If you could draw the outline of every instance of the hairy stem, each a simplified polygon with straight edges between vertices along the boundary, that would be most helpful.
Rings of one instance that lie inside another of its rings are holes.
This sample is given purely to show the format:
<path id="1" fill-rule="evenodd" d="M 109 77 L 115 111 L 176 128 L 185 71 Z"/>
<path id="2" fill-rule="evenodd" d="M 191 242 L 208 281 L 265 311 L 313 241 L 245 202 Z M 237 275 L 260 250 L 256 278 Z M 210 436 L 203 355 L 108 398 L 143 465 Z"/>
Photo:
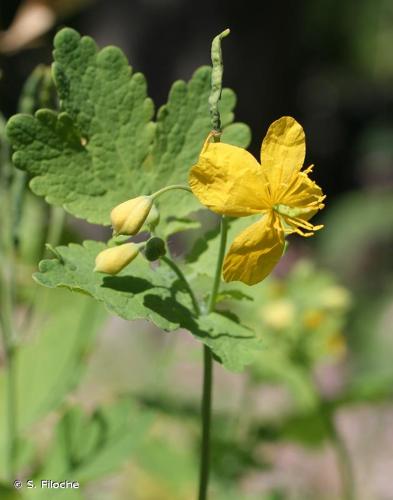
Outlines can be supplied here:
<path id="1" fill-rule="evenodd" d="M 201 411 L 202 423 L 202 438 L 200 464 L 199 500 L 207 500 L 207 495 L 209 478 L 210 464 L 210 438 L 211 418 L 212 396 L 213 370 L 213 358 L 209 347 L 205 345 L 204 350 L 203 392 L 202 397 Z M 213 312 L 215 307 L 218 292 L 221 279 L 222 266 L 224 258 L 227 238 L 228 223 L 226 218 L 222 216 L 221 224 L 220 242 L 212 291 L 209 300 L 208 309 L 208 313 Z"/>
<path id="2" fill-rule="evenodd" d="M 174 185 L 167 186 L 159 190 L 152 195 L 153 199 L 154 199 L 161 195 L 162 194 L 171 190 L 178 190 L 176 189 L 184 190 L 190 192 L 191 192 L 191 188 L 189 186 L 183 185 L 176 185 L 178 184 Z"/>
<path id="3" fill-rule="evenodd" d="M 221 280 L 222 265 L 224 260 L 227 238 L 228 225 L 228 221 L 226 217 L 222 217 L 221 220 L 219 249 L 214 279 L 212 290 L 209 300 L 208 309 L 208 313 L 213 312 L 215 307 L 217 296 Z"/>
<path id="4" fill-rule="evenodd" d="M 199 500 L 207 500 L 210 466 L 210 438 L 211 418 L 212 396 L 213 368 L 213 359 L 210 349 L 205 345 L 203 348 L 204 368 L 203 373 L 203 388 L 201 408 L 202 438 L 201 444 L 200 467 L 199 492 Z"/>
<path id="5" fill-rule="evenodd" d="M 213 358 L 209 347 L 204 344 L 204 356 L 203 389 L 201 406 L 202 432 L 202 437 L 200 463 L 199 500 L 206 500 L 207 498 L 210 467 L 210 438 L 211 418 L 212 396 L 213 374 Z M 211 118 L 212 132 L 214 142 L 220 142 L 221 132 L 221 120 L 219 108 L 219 102 L 221 98 L 223 74 L 224 69 L 222 55 L 221 44 L 221 40 L 229 34 L 230 30 L 227 29 L 213 39 L 211 49 L 212 70 L 210 95 L 208 100 Z M 221 275 L 226 246 L 228 226 L 228 222 L 226 218 L 222 216 L 221 220 L 219 248 L 213 285 L 209 300 L 207 311 L 208 314 L 214 311 L 221 279 Z"/>

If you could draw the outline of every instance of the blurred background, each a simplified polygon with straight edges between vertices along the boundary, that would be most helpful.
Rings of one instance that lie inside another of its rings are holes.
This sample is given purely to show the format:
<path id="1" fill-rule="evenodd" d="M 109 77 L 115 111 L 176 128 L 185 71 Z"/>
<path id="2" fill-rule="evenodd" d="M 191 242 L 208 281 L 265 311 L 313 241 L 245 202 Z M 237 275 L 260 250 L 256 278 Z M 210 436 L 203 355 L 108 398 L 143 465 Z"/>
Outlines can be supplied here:
<path id="1" fill-rule="evenodd" d="M 227 26 L 232 33 L 223 43 L 225 71 L 223 82 L 237 93 L 236 119 L 250 125 L 253 135 L 250 150 L 258 157 L 261 140 L 269 124 L 282 115 L 293 115 L 306 130 L 308 163 L 315 163 L 314 178 L 327 194 L 326 208 L 317 218 L 326 227 L 309 241 L 294 237 L 278 270 L 259 290 L 261 307 L 255 321 L 270 348 L 245 375 L 232 375 L 217 366 L 215 385 L 215 424 L 212 499 L 345 499 L 341 485 L 353 474 L 355 486 L 354 498 L 361 500 L 393 500 L 393 256 L 393 2 L 389 0 L 311 0 L 252 3 L 210 0 L 194 3 L 183 0 L 0 0 L 0 109 L 6 119 L 17 111 L 22 86 L 37 64 L 51 64 L 52 38 L 59 28 L 66 25 L 94 38 L 99 46 L 116 45 L 122 48 L 134 69 L 145 73 L 150 94 L 157 106 L 164 104 L 173 80 L 188 79 L 199 65 L 210 64 L 210 40 Z M 79 404 L 89 416 L 98 405 L 112 403 L 118 395 L 131 393 L 141 412 L 152 418 L 145 444 L 130 458 L 119 460 L 116 469 L 87 483 L 83 498 L 155 500 L 193 498 L 197 467 L 198 423 L 197 419 L 201 372 L 199 346 L 186 336 L 165 335 L 144 323 L 131 325 L 98 312 L 100 318 L 97 336 L 89 348 L 83 375 L 64 397 Z M 68 217 L 63 242 L 103 237 L 107 234 Z M 54 429 L 60 418 L 54 409 L 36 431 L 46 443 L 45 429 Z M 26 244 L 26 281 L 38 264 L 33 244 Z M 199 236 L 190 232 L 173 242 L 176 250 Z M 336 432 L 324 425 L 324 411 L 333 416 Z M 42 214 L 35 198 L 31 196 L 31 212 Z M 334 442 L 337 431 L 341 442 Z"/>

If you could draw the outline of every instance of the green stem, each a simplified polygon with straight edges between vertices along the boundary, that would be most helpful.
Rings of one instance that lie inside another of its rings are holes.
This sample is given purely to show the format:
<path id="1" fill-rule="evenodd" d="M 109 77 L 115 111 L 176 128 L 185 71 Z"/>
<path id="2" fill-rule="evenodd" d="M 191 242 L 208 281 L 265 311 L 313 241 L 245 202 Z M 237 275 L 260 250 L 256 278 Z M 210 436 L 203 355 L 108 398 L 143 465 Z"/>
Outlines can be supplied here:
<path id="1" fill-rule="evenodd" d="M 14 480 L 16 475 L 16 464 L 18 449 L 17 424 L 17 381 L 16 350 L 14 346 L 7 348 L 7 373 L 6 379 L 7 417 L 8 441 L 7 445 L 8 467 L 8 477 L 9 481 Z"/>
<path id="2" fill-rule="evenodd" d="M 157 197 L 166 192 L 172 190 L 180 189 L 183 190 L 190 192 L 192 192 L 190 187 L 189 187 L 185 185 L 176 185 L 178 184 L 174 185 L 167 186 L 159 190 L 151 195 L 153 199 L 157 198 Z"/>
<path id="3" fill-rule="evenodd" d="M 341 479 L 342 491 L 342 496 L 344 500 L 355 500 L 355 484 L 351 458 L 346 445 L 336 427 L 334 420 L 334 415 L 330 409 L 326 407 L 322 400 L 320 413 L 321 414 L 330 439 L 331 444 L 335 452 L 337 463 L 337 465 Z"/>
<path id="4" fill-rule="evenodd" d="M 175 273 L 183 283 L 189 294 L 194 308 L 195 313 L 198 317 L 201 313 L 199 304 L 193 291 L 189 283 L 181 269 L 177 265 L 172 259 L 164 255 L 161 258 Z"/>
<path id="5" fill-rule="evenodd" d="M 64 227 L 65 220 L 66 214 L 65 210 L 61 207 L 51 206 L 50 211 L 50 217 L 49 226 L 46 238 L 47 242 L 46 244 L 51 247 L 55 247 L 59 245 Z"/>
<path id="6" fill-rule="evenodd" d="M 339 471 L 341 479 L 343 499 L 348 500 L 355 500 L 355 486 L 353 470 L 349 452 L 345 443 L 337 429 L 333 419 L 333 416 L 331 412 L 325 413 L 325 419 L 329 433 L 331 443 L 335 451 Z"/>
<path id="7" fill-rule="evenodd" d="M 203 390 L 201 406 L 202 432 L 202 437 L 200 463 L 199 500 L 206 500 L 207 498 L 210 467 L 210 438 L 211 418 L 212 396 L 213 372 L 213 358 L 209 347 L 204 344 L 204 357 Z M 211 90 L 208 102 L 209 104 L 214 142 L 220 142 L 221 130 L 221 123 L 219 107 L 219 102 L 221 98 L 223 73 L 223 64 L 221 46 L 221 39 L 229 34 L 228 28 L 213 39 L 211 50 L 212 67 L 211 86 Z M 226 218 L 222 216 L 219 248 L 213 285 L 209 300 L 207 311 L 208 314 L 214 311 L 221 279 L 222 268 L 225 252 L 227 237 L 228 223 Z"/>
<path id="8" fill-rule="evenodd" d="M 222 217 L 221 220 L 220 241 L 219 246 L 219 250 L 216 267 L 213 285 L 212 290 L 209 301 L 208 308 L 208 313 L 213 312 L 215 307 L 216 301 L 221 279 L 221 275 L 223 262 L 225 254 L 226 244 L 227 240 L 228 222 L 227 217 Z"/>
<path id="9" fill-rule="evenodd" d="M 12 189 L 13 193 L 12 200 L 13 204 L 12 208 L 13 220 L 12 235 L 14 246 L 18 248 L 20 241 L 20 226 L 24 201 L 27 179 L 27 173 L 23 171 L 17 170 L 15 169 L 13 182 L 12 183 Z"/>
<path id="10" fill-rule="evenodd" d="M 199 499 L 200 500 L 206 500 L 208 488 L 210 467 L 210 438 L 211 418 L 212 396 L 213 370 L 213 360 L 211 352 L 208 346 L 204 345 L 203 352 L 204 360 L 203 383 L 203 389 L 201 409 L 202 431 L 201 451 L 200 462 Z"/>
<path id="11" fill-rule="evenodd" d="M 3 271 L 1 302 L 1 327 L 6 361 L 5 380 L 6 403 L 7 411 L 6 417 L 7 437 L 7 447 L 6 451 L 7 459 L 7 476 L 10 481 L 15 479 L 15 475 L 17 448 L 17 399 L 16 376 L 16 353 L 13 336 L 12 303 L 12 288 L 9 280 Z"/>
<path id="12" fill-rule="evenodd" d="M 210 467 L 210 438 L 211 418 L 212 396 L 213 370 L 213 358 L 209 347 L 204 345 L 204 362 L 203 385 L 203 389 L 201 409 L 202 427 L 202 441 L 201 446 L 200 469 L 199 496 L 199 500 L 206 500 L 207 496 Z M 226 218 L 222 216 L 221 223 L 221 232 L 219 248 L 213 285 L 208 306 L 208 314 L 214 311 L 221 278 L 222 267 L 224 258 L 227 238 L 228 223 Z"/>
<path id="13" fill-rule="evenodd" d="M 3 215 L 2 226 L 0 232 L 0 250 L 1 254 L 0 259 L 2 263 L 0 270 L 0 322 L 6 362 L 5 371 L 5 382 L 6 402 L 7 408 L 6 412 L 7 444 L 6 450 L 7 476 L 10 481 L 15 479 L 17 448 L 17 408 L 16 375 L 16 351 L 14 333 L 13 310 L 15 287 L 15 251 L 13 237 L 13 219 L 11 190 L 7 188 L 7 181 L 3 179 L 4 187 L 0 195 L 2 203 L 1 211 Z"/>
<path id="14" fill-rule="evenodd" d="M 249 373 L 244 382 L 244 386 L 243 386 L 240 400 L 239 411 L 234 415 L 233 424 L 229 429 L 232 437 L 236 436 L 239 442 L 245 442 L 247 438 L 252 420 L 254 405 L 254 393 L 253 391 L 255 384 Z M 247 411 L 243 411 L 246 407 Z"/>

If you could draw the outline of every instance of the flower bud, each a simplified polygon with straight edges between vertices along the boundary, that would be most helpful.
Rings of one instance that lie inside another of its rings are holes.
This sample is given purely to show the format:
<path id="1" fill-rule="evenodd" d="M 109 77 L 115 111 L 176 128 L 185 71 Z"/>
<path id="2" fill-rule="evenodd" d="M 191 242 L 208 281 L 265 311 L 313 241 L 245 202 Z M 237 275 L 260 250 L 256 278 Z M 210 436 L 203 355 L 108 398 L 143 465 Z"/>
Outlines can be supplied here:
<path id="1" fill-rule="evenodd" d="M 166 254 L 165 242 L 160 238 L 156 237 L 152 237 L 146 244 L 145 251 L 145 255 L 146 259 L 150 261 L 154 261 Z"/>
<path id="2" fill-rule="evenodd" d="M 136 235 L 144 223 L 152 207 L 153 201 L 151 196 L 140 196 L 139 197 L 131 199 L 116 206 L 111 213 L 111 220 L 114 231 L 117 234 Z"/>
<path id="3" fill-rule="evenodd" d="M 134 259 L 139 254 L 139 246 L 133 243 L 126 243 L 121 245 L 105 249 L 96 256 L 94 272 L 100 272 L 114 275 L 118 273 Z"/>
<path id="4" fill-rule="evenodd" d="M 155 204 L 153 204 L 151 209 L 145 221 L 146 225 L 147 225 L 150 231 L 153 231 L 159 223 L 160 221 L 160 214 Z"/>

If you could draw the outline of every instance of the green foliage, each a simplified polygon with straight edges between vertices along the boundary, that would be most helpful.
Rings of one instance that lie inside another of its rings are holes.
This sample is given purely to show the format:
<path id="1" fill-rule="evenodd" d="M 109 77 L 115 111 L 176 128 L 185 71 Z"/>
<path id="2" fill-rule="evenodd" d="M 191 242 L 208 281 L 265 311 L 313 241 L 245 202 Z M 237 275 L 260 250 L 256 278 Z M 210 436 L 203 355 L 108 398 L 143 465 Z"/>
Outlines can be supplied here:
<path id="1" fill-rule="evenodd" d="M 114 404 L 97 408 L 91 416 L 87 415 L 80 407 L 71 407 L 58 423 L 53 447 L 47 457 L 44 468 L 40 471 L 39 476 L 43 478 L 52 477 L 71 477 L 81 483 L 85 483 L 101 476 L 106 475 L 117 468 L 140 447 L 152 422 L 152 414 L 146 411 L 141 413 L 129 399 L 125 399 Z"/>
<path id="2" fill-rule="evenodd" d="M 109 212 L 117 204 L 140 194 L 149 194 L 175 180 L 186 183 L 189 168 L 195 160 L 210 128 L 207 99 L 210 88 L 210 68 L 204 67 L 199 69 L 188 84 L 180 81 L 175 83 L 170 93 L 168 103 L 159 110 L 156 125 L 151 121 L 154 113 L 153 103 L 147 96 L 145 79 L 141 73 L 133 74 L 123 53 L 115 47 L 107 47 L 99 51 L 91 37 L 81 37 L 74 30 L 64 29 L 56 35 L 53 72 L 61 107 L 60 114 L 45 109 L 38 111 L 34 117 L 18 115 L 9 120 L 8 135 L 16 151 L 13 158 L 16 166 L 32 175 L 31 188 L 37 194 L 45 197 L 49 203 L 62 205 L 70 213 L 94 223 L 109 224 Z M 235 99 L 233 92 L 227 89 L 223 93 L 221 108 L 224 123 L 228 128 L 223 137 L 230 142 L 245 146 L 249 141 L 249 129 L 243 124 L 232 124 Z M 197 202 L 190 197 L 174 204 L 165 204 L 163 219 L 170 217 L 183 217 L 198 207 Z"/>
<path id="3" fill-rule="evenodd" d="M 373 283 L 377 284 L 377 280 L 384 280 L 386 274 L 380 275 L 380 269 L 392 269 L 389 249 L 393 238 L 393 199 L 391 191 L 385 190 L 380 192 L 353 192 L 338 200 L 325 215 L 324 222 L 327 228 L 321 233 L 319 241 L 322 258 L 333 268 L 353 283 L 364 286 L 368 289 L 370 285 L 369 275 L 373 275 Z M 381 266 L 381 258 L 387 259 L 386 266 Z M 368 260 L 367 255 L 376 256 Z M 357 272 L 362 268 L 362 273 Z M 383 252 L 385 246 L 387 251 Z"/>
<path id="4" fill-rule="evenodd" d="M 60 405 L 65 397 L 77 384 L 85 366 L 85 357 L 91 347 L 92 341 L 103 319 L 103 314 L 98 305 L 86 298 L 73 296 L 60 290 L 55 292 L 38 288 L 35 292 L 35 317 L 30 329 L 25 332 L 29 340 L 18 349 L 16 362 L 18 367 L 17 388 L 17 406 L 20 413 L 17 421 L 19 432 L 23 434 L 29 430 L 31 426 Z M 0 408 L 6 408 L 4 389 L 5 374 L 0 372 Z M 0 432 L 0 471 L 4 470 L 5 466 L 3 462 L 5 441 L 6 436 Z M 0 428 L 5 429 L 5 413 L 0 411 Z M 73 314 L 68 313 L 72 308 Z"/>
<path id="5" fill-rule="evenodd" d="M 235 371 L 241 371 L 243 368 L 254 360 L 256 354 L 261 348 L 260 341 L 256 338 L 254 333 L 249 329 L 228 318 L 221 314 L 216 313 L 212 313 L 208 315 L 197 318 L 197 330 L 192 329 L 191 332 L 198 337 L 205 344 L 209 346 L 213 353 L 224 366 L 230 370 Z"/>
<path id="6" fill-rule="evenodd" d="M 135 488 L 133 491 L 138 495 L 143 496 L 145 490 L 150 488 L 158 497 L 164 498 L 180 500 L 187 497 L 192 494 L 194 481 L 197 479 L 195 473 L 197 466 L 195 459 L 176 440 L 170 439 L 172 435 L 156 437 L 148 441 L 138 454 L 137 461 L 138 469 L 134 472 L 135 476 L 134 482 Z M 172 432 L 169 425 L 169 432 Z"/>
<path id="7" fill-rule="evenodd" d="M 393 200 L 390 187 L 387 185 L 373 190 L 360 190 L 348 193 L 340 197 L 325 215 L 324 220 L 326 228 L 321 234 L 319 241 L 319 252 L 322 258 L 354 291 L 355 299 L 348 329 L 352 358 L 351 366 L 353 375 L 345 397 L 347 403 L 355 401 L 377 401 L 383 399 L 391 390 L 393 381 L 392 358 L 393 352 L 391 312 L 393 293 L 391 283 L 392 269 L 391 249 L 393 238 Z M 379 128 L 367 130 L 360 145 L 363 155 L 369 154 L 373 176 L 377 179 L 384 179 L 384 169 L 378 175 L 378 162 L 376 166 L 371 152 L 380 151 L 388 160 L 392 157 L 392 135 L 390 129 Z M 389 161 L 384 168 L 388 169 Z"/>
<path id="8" fill-rule="evenodd" d="M 45 260 L 40 263 L 40 272 L 34 275 L 35 280 L 41 284 L 50 287 L 66 287 L 73 291 L 87 293 L 98 301 L 103 302 L 109 311 L 125 319 L 130 320 L 145 318 L 150 320 L 160 328 L 169 331 L 179 328 L 184 318 L 189 315 L 188 309 L 175 299 L 178 290 L 171 289 L 172 277 L 165 267 L 159 267 L 153 270 L 147 261 L 140 256 L 114 277 L 93 272 L 96 255 L 106 247 L 102 242 L 86 241 L 83 246 L 74 244 L 56 249 L 62 260 L 56 259 Z"/>
<path id="9" fill-rule="evenodd" d="M 5 483 L 4 485 L 0 484 L 0 498 L 3 500 L 17 500 L 22 498 L 20 492 L 13 487 L 9 486 Z"/>
<path id="10" fill-rule="evenodd" d="M 55 90 L 50 69 L 50 68 L 43 65 L 38 65 L 32 72 L 26 81 L 21 92 L 18 104 L 19 111 L 22 113 L 33 114 L 38 109 L 43 107 L 52 109 L 56 108 Z"/>
<path id="11" fill-rule="evenodd" d="M 187 256 L 186 260 L 189 264 L 192 270 L 196 273 L 202 273 L 208 276 L 213 276 L 215 268 L 215 261 L 220 242 L 219 228 L 217 227 L 206 233 L 200 236 Z M 239 233 L 261 218 L 261 215 L 257 215 L 233 219 L 229 219 L 229 227 L 227 239 L 228 247 Z M 244 290 L 251 290 L 251 288 L 246 286 L 243 287 L 241 283 L 234 284 L 231 284 L 232 288 L 239 287 Z"/>
<path id="12" fill-rule="evenodd" d="M 250 368 L 251 376 L 255 382 L 269 381 L 284 385 L 291 393 L 296 407 L 301 412 L 313 411 L 318 405 L 319 395 L 311 375 L 314 368 L 321 362 L 332 362 L 342 359 L 346 353 L 346 340 L 343 334 L 347 320 L 347 313 L 351 305 L 351 296 L 347 289 L 338 284 L 334 276 L 330 273 L 318 270 L 308 261 L 300 261 L 284 280 L 272 277 L 260 286 L 251 288 L 248 293 L 253 296 L 253 301 L 238 301 L 233 311 L 243 317 L 247 317 L 251 326 L 263 339 L 265 348 L 260 352 Z"/>
<path id="13" fill-rule="evenodd" d="M 200 228 L 199 202 L 189 192 L 169 191 L 157 200 L 161 221 L 144 251 L 148 260 L 156 260 L 166 247 L 181 248 L 166 237 L 186 229 L 198 228 L 199 238 L 184 259 L 178 257 L 172 270 L 164 261 L 147 262 L 142 254 L 115 277 L 93 272 L 95 257 L 106 245 L 88 240 L 83 245 L 49 246 L 55 258 L 42 261 L 34 280 L 52 290 L 38 291 L 28 284 L 31 267 L 43 253 L 46 211 L 41 199 L 25 195 L 25 179 L 32 177 L 31 189 L 50 203 L 64 206 L 71 214 L 107 226 L 112 207 L 132 197 L 152 193 L 169 184 L 187 183 L 188 174 L 211 128 L 208 99 L 211 88 L 211 68 L 200 67 L 188 82 L 178 81 L 171 88 L 167 103 L 155 114 L 143 75 L 133 72 L 121 51 L 113 46 L 98 50 L 93 40 L 66 28 L 55 37 L 53 75 L 60 103 L 60 112 L 41 109 L 34 116 L 18 115 L 9 121 L 8 134 L 15 149 L 14 163 L 23 171 L 13 173 L 9 160 L 9 147 L 0 121 L 0 189 L 21 210 L 15 256 L 18 267 L 16 279 L 18 308 L 34 319 L 16 347 L 17 381 L 18 472 L 27 470 L 30 477 L 79 480 L 87 490 L 59 492 L 58 498 L 81 499 L 92 495 L 89 482 L 118 470 L 130 458 L 126 475 L 130 496 L 176 500 L 193 496 L 196 477 L 196 457 L 189 452 L 199 443 L 199 409 L 191 389 L 182 401 L 170 363 L 179 353 L 172 337 L 157 336 L 152 346 L 147 324 L 131 348 L 133 359 L 125 352 L 119 373 L 102 375 L 103 367 L 121 364 L 118 354 L 108 365 L 102 359 L 92 367 L 89 382 L 109 384 L 116 401 L 111 404 L 96 404 L 88 411 L 81 406 L 79 393 L 72 394 L 82 375 L 95 334 L 104 316 L 92 297 L 114 314 L 126 320 L 147 319 L 164 331 L 188 330 L 196 340 L 210 347 L 215 359 L 234 372 L 249 366 L 239 407 L 216 409 L 213 425 L 211 494 L 218 499 L 255 498 L 237 485 L 246 483 L 250 473 L 270 466 L 260 454 L 260 436 L 270 434 L 270 440 L 297 441 L 307 445 L 320 445 L 329 435 L 326 419 L 344 404 L 389 398 L 392 373 L 387 361 L 391 353 L 391 341 L 375 341 L 390 316 L 391 294 L 373 311 L 364 295 L 364 315 L 357 313 L 357 332 L 376 324 L 376 337 L 368 336 L 366 356 L 350 366 L 361 373 L 334 400 L 323 403 L 313 378 L 314 369 L 322 362 L 343 360 L 347 348 L 345 330 L 351 296 L 332 276 L 303 261 L 278 280 L 273 276 L 255 288 L 238 283 L 220 284 L 214 313 L 206 314 L 220 240 L 218 226 L 206 234 Z M 320 239 L 323 257 L 348 277 L 361 268 L 365 251 L 375 241 L 389 244 L 392 234 L 391 201 L 386 193 L 353 194 L 328 212 Z M 41 67 L 28 80 L 19 107 L 26 114 L 47 106 L 55 107 L 49 71 Z M 234 121 L 235 93 L 225 88 L 219 103 L 224 142 L 246 147 L 251 137 L 247 126 Z M 262 384 L 271 384 L 287 388 L 286 414 L 273 422 L 251 408 Z M 17 491 L 0 485 L 0 498 L 53 498 L 51 491 Z M 228 247 L 237 235 L 260 216 L 229 220 Z M 143 408 L 136 407 L 132 393 L 122 400 L 111 377 L 121 379 L 118 386 L 138 387 Z M 46 416 L 54 416 L 49 440 L 43 448 L 32 431 L 47 424 Z M 195 314 L 189 288 L 175 270 L 178 263 L 194 290 L 202 315 Z M 200 361 L 201 350 L 191 350 L 188 339 L 179 348 L 187 361 Z M 231 376 L 222 372 L 217 380 L 221 391 L 233 391 Z M 4 476 L 5 434 L 0 432 L 0 476 Z M 0 407 L 5 408 L 5 373 L 0 373 Z M 257 494 L 258 498 L 285 498 L 279 490 Z M 18 196 L 8 188 L 19 175 Z M 151 407 L 166 414 L 153 422 Z M 125 237 L 112 238 L 108 246 L 126 242 Z M 5 429 L 5 412 L 0 412 L 0 428 Z M 171 374 L 175 383 L 162 391 Z M 385 322 L 377 323 L 385 310 Z"/>
<path id="14" fill-rule="evenodd" d="M 315 411 L 293 416 L 287 419 L 279 426 L 278 430 L 280 438 L 285 440 L 294 441 L 312 447 L 319 446 L 328 439 L 329 435 L 324 415 L 318 406 Z"/>
<path id="15" fill-rule="evenodd" d="M 189 296 L 182 285 L 168 268 L 162 264 L 154 269 L 140 256 L 114 277 L 93 273 L 95 256 L 106 247 L 103 243 L 87 241 L 83 246 L 72 244 L 67 247 L 58 247 L 57 251 L 60 258 L 41 261 L 40 272 L 35 274 L 36 282 L 49 287 L 66 287 L 71 290 L 89 294 L 97 300 L 104 303 L 108 310 L 127 320 L 148 319 L 163 330 L 170 331 L 185 327 L 199 340 L 210 347 L 215 355 L 228 369 L 238 371 L 252 360 L 255 350 L 259 348 L 259 342 L 251 330 L 217 313 L 199 317 L 190 314 L 191 304 Z"/>

